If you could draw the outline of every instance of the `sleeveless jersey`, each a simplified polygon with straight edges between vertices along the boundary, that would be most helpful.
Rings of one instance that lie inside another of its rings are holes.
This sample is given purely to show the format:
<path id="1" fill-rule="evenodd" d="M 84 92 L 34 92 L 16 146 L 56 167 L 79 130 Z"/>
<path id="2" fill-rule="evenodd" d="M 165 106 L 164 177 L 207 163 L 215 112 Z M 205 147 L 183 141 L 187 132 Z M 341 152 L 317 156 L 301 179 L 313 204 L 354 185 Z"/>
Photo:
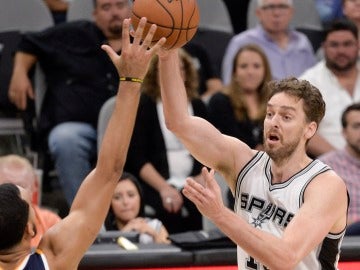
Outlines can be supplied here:
<path id="1" fill-rule="evenodd" d="M 236 213 L 246 220 L 250 224 L 256 228 L 269 232 L 277 237 L 281 237 L 286 227 L 299 210 L 303 203 L 305 190 L 309 183 L 318 175 L 331 169 L 319 160 L 314 160 L 303 169 L 294 175 L 284 183 L 274 184 L 271 183 L 271 176 L 270 157 L 264 152 L 258 152 L 240 172 L 237 181 L 235 195 L 235 203 L 234 208 Z M 337 268 L 340 252 L 341 242 L 345 234 L 345 230 L 341 233 L 336 235 L 329 233 L 319 245 L 306 257 L 297 265 L 296 270 L 310 270 L 323 269 L 332 270 Z M 239 269 L 255 269 L 260 270 L 269 269 L 265 266 L 258 262 L 238 246 L 237 248 L 238 266 Z"/>
<path id="2" fill-rule="evenodd" d="M 48 270 L 50 269 L 47 262 L 45 255 L 43 254 L 41 250 L 37 249 L 34 253 L 30 254 L 29 255 L 17 269 L 22 270 Z"/>

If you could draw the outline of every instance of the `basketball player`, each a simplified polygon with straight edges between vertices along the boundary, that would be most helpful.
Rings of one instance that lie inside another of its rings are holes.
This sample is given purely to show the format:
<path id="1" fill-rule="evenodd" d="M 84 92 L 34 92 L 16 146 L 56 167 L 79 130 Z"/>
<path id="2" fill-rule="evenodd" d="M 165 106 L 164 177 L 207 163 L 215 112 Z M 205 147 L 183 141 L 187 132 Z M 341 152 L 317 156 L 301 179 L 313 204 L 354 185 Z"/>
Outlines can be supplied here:
<path id="1" fill-rule="evenodd" d="M 212 221 L 238 245 L 238 269 L 337 269 L 341 242 L 345 233 L 348 202 L 347 192 L 343 180 L 326 165 L 317 160 L 313 160 L 306 155 L 305 148 L 308 141 L 315 133 L 325 111 L 325 104 L 319 91 L 306 81 L 291 78 L 269 84 L 272 93 L 267 105 L 267 111 L 264 123 L 264 152 L 251 149 L 244 143 L 235 138 L 223 135 L 206 120 L 188 115 L 186 93 L 180 74 L 178 52 L 174 50 L 169 52 L 161 51 L 159 64 L 162 96 L 167 127 L 180 138 L 194 156 L 202 163 L 213 170 L 203 169 L 204 183 L 199 183 L 189 178 L 182 193 L 196 204 L 199 210 Z M 224 206 L 219 187 L 213 178 L 214 170 L 219 171 L 225 179 L 235 197 L 235 213 Z"/>
<path id="2" fill-rule="evenodd" d="M 145 76 L 150 60 L 166 39 L 161 39 L 151 49 L 147 49 L 151 42 L 156 26 L 151 27 L 143 43 L 140 42 L 146 19 L 142 18 L 131 45 L 129 37 L 129 20 L 124 20 L 122 38 L 122 51 L 121 58 L 107 45 L 103 46 L 117 69 L 120 77 L 124 79 L 120 84 L 117 96 L 114 112 L 110 120 L 100 151 L 96 168 L 86 177 L 77 194 L 71 208 L 69 215 L 45 233 L 35 253 L 30 254 L 30 241 L 36 234 L 36 229 L 33 222 L 34 212 L 31 206 L 29 197 L 25 190 L 13 184 L 0 184 L 0 270 L 27 269 L 34 269 L 38 270 L 47 269 L 76 269 L 83 255 L 95 239 L 103 223 L 109 208 L 112 195 L 122 173 L 139 101 L 141 80 Z"/>

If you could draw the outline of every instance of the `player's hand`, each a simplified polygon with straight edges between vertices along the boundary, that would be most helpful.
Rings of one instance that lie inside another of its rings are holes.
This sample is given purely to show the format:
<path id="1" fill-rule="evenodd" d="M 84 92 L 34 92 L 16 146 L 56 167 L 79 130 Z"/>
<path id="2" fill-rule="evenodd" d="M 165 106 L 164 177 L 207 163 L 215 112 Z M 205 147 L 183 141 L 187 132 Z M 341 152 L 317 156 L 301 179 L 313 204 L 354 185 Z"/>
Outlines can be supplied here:
<path id="1" fill-rule="evenodd" d="M 130 35 L 129 31 L 130 27 L 130 19 L 125 19 L 123 23 L 122 40 L 122 47 L 121 56 L 116 53 L 109 45 L 102 45 L 102 49 L 106 51 L 115 66 L 116 67 L 120 77 L 130 77 L 142 79 L 145 77 L 152 57 L 157 53 L 166 40 L 166 38 L 162 38 L 154 45 L 150 47 L 153 36 L 157 28 L 155 24 L 151 26 L 144 40 L 142 42 L 142 38 L 146 22 L 146 18 L 141 18 L 138 27 L 134 33 L 134 38 L 132 44 L 130 41 Z"/>
<path id="2" fill-rule="evenodd" d="M 199 183 L 194 180 L 195 179 L 189 178 L 186 179 L 186 183 L 183 190 L 183 194 L 196 205 L 198 209 L 203 215 L 207 217 L 211 220 L 221 213 L 225 207 L 222 199 L 221 190 L 214 177 L 214 171 L 213 169 L 209 172 L 205 166 L 202 170 L 202 175 L 205 183 Z"/>

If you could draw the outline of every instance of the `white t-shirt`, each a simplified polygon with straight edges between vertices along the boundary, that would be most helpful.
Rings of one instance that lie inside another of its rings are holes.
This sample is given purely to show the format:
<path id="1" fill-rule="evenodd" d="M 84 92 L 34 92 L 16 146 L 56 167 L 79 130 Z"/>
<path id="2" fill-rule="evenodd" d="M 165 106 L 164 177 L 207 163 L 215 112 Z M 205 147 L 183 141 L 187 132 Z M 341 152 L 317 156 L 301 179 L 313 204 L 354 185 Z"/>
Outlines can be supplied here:
<path id="1" fill-rule="evenodd" d="M 342 149 L 346 143 L 344 138 L 342 135 L 341 116 L 346 107 L 355 102 L 360 102 L 360 72 L 359 72 L 355 86 L 353 96 L 351 96 L 347 90 L 342 87 L 334 74 L 327 68 L 324 59 L 317 64 L 303 73 L 300 77 L 300 79 L 305 79 L 318 88 L 321 93 L 326 104 L 326 112 L 318 130 L 318 134 L 325 138 L 333 146 L 338 149 Z"/>

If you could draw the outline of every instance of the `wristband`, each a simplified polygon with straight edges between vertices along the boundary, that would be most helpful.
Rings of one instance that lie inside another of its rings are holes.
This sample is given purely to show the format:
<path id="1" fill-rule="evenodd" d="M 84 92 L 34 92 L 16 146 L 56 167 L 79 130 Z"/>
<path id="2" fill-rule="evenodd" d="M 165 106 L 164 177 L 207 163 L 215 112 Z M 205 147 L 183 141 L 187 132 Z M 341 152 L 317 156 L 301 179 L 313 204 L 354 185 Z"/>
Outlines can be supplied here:
<path id="1" fill-rule="evenodd" d="M 119 80 L 122 81 L 136 82 L 141 84 L 142 82 L 143 84 L 143 80 L 139 78 L 129 77 L 120 77 Z"/>

